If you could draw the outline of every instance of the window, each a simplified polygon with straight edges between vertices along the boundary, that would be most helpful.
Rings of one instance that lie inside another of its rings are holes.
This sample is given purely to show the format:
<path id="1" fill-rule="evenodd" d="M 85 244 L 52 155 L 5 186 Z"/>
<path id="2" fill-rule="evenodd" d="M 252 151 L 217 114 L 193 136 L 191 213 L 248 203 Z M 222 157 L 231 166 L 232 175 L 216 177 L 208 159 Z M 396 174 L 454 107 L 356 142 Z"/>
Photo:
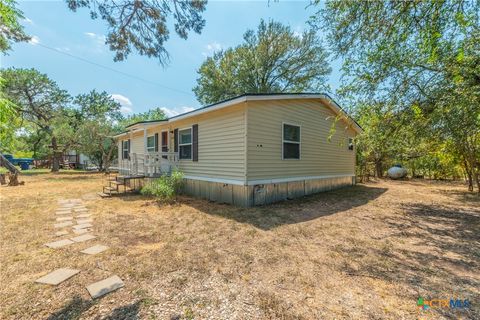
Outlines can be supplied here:
<path id="1" fill-rule="evenodd" d="M 162 131 L 161 134 L 161 151 L 164 152 L 168 152 L 168 131 Z"/>
<path id="2" fill-rule="evenodd" d="M 348 150 L 354 150 L 354 139 L 352 138 L 348 138 Z"/>
<path id="3" fill-rule="evenodd" d="M 129 157 L 129 148 L 128 144 L 129 142 L 128 140 L 124 140 L 123 142 L 122 140 L 122 159 L 128 159 Z"/>
<path id="4" fill-rule="evenodd" d="M 148 136 L 147 139 L 147 152 L 155 152 L 155 136 Z"/>
<path id="5" fill-rule="evenodd" d="M 187 129 L 183 129 L 178 131 L 179 148 L 179 159 L 186 159 L 191 160 L 192 158 L 192 130 L 193 129 L 189 128 Z"/>
<path id="6" fill-rule="evenodd" d="M 300 159 L 300 126 L 293 125 L 287 124 L 283 124 L 283 159 Z"/>

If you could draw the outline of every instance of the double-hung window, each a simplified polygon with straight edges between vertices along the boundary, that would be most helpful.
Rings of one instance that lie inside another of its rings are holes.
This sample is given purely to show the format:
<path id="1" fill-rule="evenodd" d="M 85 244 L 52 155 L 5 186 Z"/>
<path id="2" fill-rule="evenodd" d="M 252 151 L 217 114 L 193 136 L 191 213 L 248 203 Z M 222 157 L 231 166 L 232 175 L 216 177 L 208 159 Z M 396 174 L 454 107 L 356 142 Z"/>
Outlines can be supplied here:
<path id="1" fill-rule="evenodd" d="M 354 139 L 352 138 L 348 138 L 348 150 L 354 150 Z"/>
<path id="2" fill-rule="evenodd" d="M 155 152 L 155 136 L 153 135 L 147 137 L 147 152 Z"/>
<path id="3" fill-rule="evenodd" d="M 179 151 L 179 159 L 190 160 L 192 159 L 192 128 L 188 128 L 186 129 L 182 129 L 178 131 Z"/>
<path id="4" fill-rule="evenodd" d="M 282 159 L 300 159 L 300 126 L 288 124 L 284 123 L 282 133 L 283 133 L 283 137 L 282 141 L 283 145 L 282 152 Z"/>
<path id="5" fill-rule="evenodd" d="M 124 140 L 123 142 L 122 140 L 122 159 L 128 159 L 129 157 L 129 148 L 128 144 L 129 142 L 128 140 Z"/>

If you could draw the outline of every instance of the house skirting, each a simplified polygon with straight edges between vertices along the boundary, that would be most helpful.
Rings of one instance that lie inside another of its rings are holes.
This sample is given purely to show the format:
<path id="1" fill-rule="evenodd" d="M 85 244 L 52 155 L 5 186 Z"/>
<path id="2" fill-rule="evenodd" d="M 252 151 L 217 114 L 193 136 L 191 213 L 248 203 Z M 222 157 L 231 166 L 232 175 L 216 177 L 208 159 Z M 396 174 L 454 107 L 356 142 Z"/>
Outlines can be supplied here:
<path id="1" fill-rule="evenodd" d="M 185 182 L 183 192 L 187 195 L 220 203 L 225 203 L 243 207 L 249 207 L 269 204 L 289 199 L 293 199 L 321 192 L 337 189 L 355 184 L 355 176 L 347 175 L 342 176 L 306 177 L 299 180 L 280 182 L 274 182 L 258 184 L 241 185 L 239 184 L 202 180 L 190 178 L 185 178 Z"/>

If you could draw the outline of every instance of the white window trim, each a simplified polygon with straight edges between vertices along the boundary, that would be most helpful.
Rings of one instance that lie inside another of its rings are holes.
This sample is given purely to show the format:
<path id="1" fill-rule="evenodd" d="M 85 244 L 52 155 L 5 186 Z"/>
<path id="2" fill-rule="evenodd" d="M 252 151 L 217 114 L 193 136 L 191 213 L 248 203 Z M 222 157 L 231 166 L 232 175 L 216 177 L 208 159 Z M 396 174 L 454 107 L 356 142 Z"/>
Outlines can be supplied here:
<path id="1" fill-rule="evenodd" d="M 159 145 L 160 147 L 160 151 L 158 152 L 163 152 L 163 147 L 166 146 L 167 148 L 167 153 L 169 149 L 169 145 L 170 135 L 169 130 L 162 130 L 160 136 L 160 141 Z M 164 132 L 168 133 L 167 134 L 166 145 L 163 145 L 162 138 Z"/>
<path id="2" fill-rule="evenodd" d="M 155 135 L 149 135 L 151 136 L 147 136 L 147 145 L 146 147 L 147 153 L 151 152 L 155 152 L 155 146 L 156 144 L 155 139 Z M 153 141 L 154 141 L 153 147 L 148 147 L 148 139 L 151 138 L 153 137 Z M 149 150 L 152 149 L 154 150 Z"/>
<path id="3" fill-rule="evenodd" d="M 302 152 L 301 147 L 301 131 L 302 133 L 301 125 L 299 124 L 292 123 L 286 122 L 282 122 L 281 131 L 282 129 L 282 148 L 281 159 L 286 161 L 290 161 L 291 160 L 296 161 L 301 160 L 301 156 Z M 299 157 L 298 159 L 292 158 L 284 158 L 284 143 L 289 143 L 298 144 L 299 146 Z M 292 126 L 299 127 L 299 140 L 298 142 L 296 141 L 285 140 L 284 137 L 284 125 L 288 125 Z"/>
<path id="4" fill-rule="evenodd" d="M 178 130 L 178 134 L 177 138 L 178 142 L 178 157 L 179 161 L 185 160 L 190 161 L 193 159 L 193 127 L 191 126 L 192 127 L 180 128 Z M 180 131 L 184 131 L 185 130 L 190 130 L 191 140 L 191 142 L 189 143 L 183 143 L 185 144 L 180 143 Z M 189 145 L 191 149 L 191 154 L 190 158 L 180 158 L 180 147 L 183 146 L 187 146 Z"/>
<path id="5" fill-rule="evenodd" d="M 125 160 L 123 159 L 128 159 L 129 156 L 128 151 L 128 140 L 122 140 L 122 159 Z M 124 154 L 125 150 L 127 153 L 127 157 L 125 157 L 125 152 Z"/>

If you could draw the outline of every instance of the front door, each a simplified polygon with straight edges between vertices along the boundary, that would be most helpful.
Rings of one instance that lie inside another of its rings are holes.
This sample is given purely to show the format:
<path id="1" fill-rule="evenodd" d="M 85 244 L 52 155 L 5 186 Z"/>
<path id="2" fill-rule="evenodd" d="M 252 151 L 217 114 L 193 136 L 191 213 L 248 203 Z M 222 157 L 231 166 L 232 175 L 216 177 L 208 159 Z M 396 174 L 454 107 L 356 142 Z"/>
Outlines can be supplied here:
<path id="1" fill-rule="evenodd" d="M 168 131 L 162 131 L 161 134 L 161 151 L 164 152 L 168 152 Z M 167 159 L 167 156 L 165 155 L 162 157 L 165 159 Z"/>

